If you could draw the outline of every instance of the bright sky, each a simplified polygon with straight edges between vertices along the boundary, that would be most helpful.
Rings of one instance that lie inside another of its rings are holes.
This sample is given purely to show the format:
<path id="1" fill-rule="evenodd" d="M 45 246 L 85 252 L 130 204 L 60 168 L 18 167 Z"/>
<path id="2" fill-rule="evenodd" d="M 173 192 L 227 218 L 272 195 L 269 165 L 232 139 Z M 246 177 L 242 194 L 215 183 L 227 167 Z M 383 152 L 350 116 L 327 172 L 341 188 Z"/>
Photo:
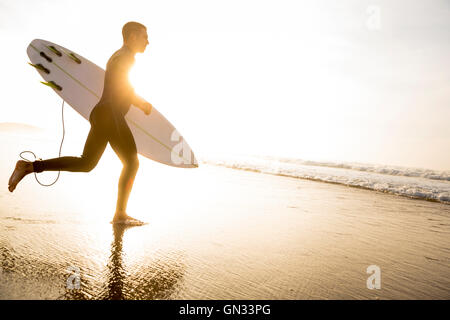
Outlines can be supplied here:
<path id="1" fill-rule="evenodd" d="M 197 155 L 220 154 L 252 154 L 295 157 L 312 160 L 336 160 L 422 167 L 434 169 L 450 169 L 450 2 L 442 0 L 368 1 L 279 1 L 244 0 L 232 1 L 96 1 L 56 1 L 0 0 L 0 34 L 3 44 L 0 53 L 3 75 L 0 80 L 3 98 L 0 122 L 23 122 L 52 130 L 56 136 L 60 134 L 60 98 L 40 83 L 40 75 L 27 65 L 26 47 L 35 38 L 45 39 L 71 49 L 103 67 L 111 54 L 121 46 L 121 26 L 132 19 L 148 26 L 150 46 L 144 54 L 138 56 L 131 78 L 137 92 L 150 102 L 172 122 L 183 135 Z M 89 128 L 88 122 L 67 107 L 68 135 L 83 144 Z"/>

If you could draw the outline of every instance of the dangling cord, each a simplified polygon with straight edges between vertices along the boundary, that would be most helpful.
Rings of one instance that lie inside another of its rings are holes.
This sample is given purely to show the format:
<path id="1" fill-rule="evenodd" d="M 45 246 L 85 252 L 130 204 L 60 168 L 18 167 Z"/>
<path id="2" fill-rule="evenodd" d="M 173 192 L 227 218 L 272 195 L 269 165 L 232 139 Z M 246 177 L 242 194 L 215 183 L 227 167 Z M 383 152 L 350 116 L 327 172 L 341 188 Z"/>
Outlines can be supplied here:
<path id="1" fill-rule="evenodd" d="M 65 135 L 64 116 L 64 101 L 63 99 L 62 106 L 62 120 L 63 134 L 59 150 L 59 154 L 58 157 L 61 157 L 61 152 L 64 139 Z M 42 183 L 38 180 L 36 172 L 34 172 L 34 175 L 36 180 L 40 185 L 48 187 L 49 186 L 51 186 L 56 183 L 59 178 L 60 174 L 61 171 L 58 171 L 58 174 L 55 180 L 55 181 L 50 184 L 44 184 Z M 30 153 L 34 156 L 35 160 L 37 159 L 36 155 L 31 151 L 23 151 L 20 153 L 20 157 L 24 160 L 28 162 L 33 162 L 27 159 L 22 156 L 23 153 Z"/>

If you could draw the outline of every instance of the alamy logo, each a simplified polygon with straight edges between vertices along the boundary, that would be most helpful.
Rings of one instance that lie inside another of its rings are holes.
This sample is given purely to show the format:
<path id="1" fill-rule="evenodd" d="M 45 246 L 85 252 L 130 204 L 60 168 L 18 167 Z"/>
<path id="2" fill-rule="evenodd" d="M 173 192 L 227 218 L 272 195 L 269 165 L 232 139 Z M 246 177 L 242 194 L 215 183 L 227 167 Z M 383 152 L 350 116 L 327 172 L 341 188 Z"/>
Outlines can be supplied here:
<path id="1" fill-rule="evenodd" d="M 369 265 L 366 270 L 367 274 L 371 274 L 368 278 L 366 284 L 367 284 L 367 288 L 371 290 L 376 289 L 381 289 L 381 270 L 379 266 L 373 265 Z"/>
<path id="2" fill-rule="evenodd" d="M 171 141 L 179 141 L 179 143 L 175 145 L 172 149 L 171 156 L 171 160 L 174 164 L 178 165 L 183 164 L 196 164 L 196 161 L 192 162 L 192 151 L 189 146 L 177 130 L 174 130 L 171 135 Z"/>
<path id="3" fill-rule="evenodd" d="M 68 273 L 71 273 L 66 282 L 66 285 L 67 289 L 80 289 L 81 284 L 80 275 L 80 270 L 78 267 L 70 266 L 66 269 Z"/>
<path id="4" fill-rule="evenodd" d="M 380 30 L 381 28 L 381 9 L 379 6 L 375 5 L 369 5 L 367 8 L 366 12 L 368 16 L 367 20 L 366 21 L 366 25 L 369 30 Z"/>

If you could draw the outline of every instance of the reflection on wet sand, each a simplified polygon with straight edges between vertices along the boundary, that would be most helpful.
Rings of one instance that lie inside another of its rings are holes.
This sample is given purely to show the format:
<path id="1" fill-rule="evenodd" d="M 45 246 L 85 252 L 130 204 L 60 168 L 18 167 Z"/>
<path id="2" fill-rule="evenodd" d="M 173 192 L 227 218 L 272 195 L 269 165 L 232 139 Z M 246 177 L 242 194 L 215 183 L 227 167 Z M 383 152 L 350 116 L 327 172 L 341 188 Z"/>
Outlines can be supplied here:
<path id="1" fill-rule="evenodd" d="M 111 253 L 109 262 L 107 267 L 109 271 L 108 276 L 107 285 L 108 289 L 105 296 L 101 297 L 103 299 L 121 300 L 124 299 L 124 294 L 123 290 L 124 284 L 124 280 L 126 277 L 126 273 L 123 267 L 123 235 L 127 227 L 123 225 L 113 225 L 113 231 L 114 239 L 111 244 Z"/>
<path id="2" fill-rule="evenodd" d="M 133 265 L 128 268 L 124 262 L 126 255 L 123 251 L 123 237 L 126 230 L 134 227 L 131 226 L 113 225 L 113 240 L 111 244 L 111 254 L 107 266 L 105 277 L 106 281 L 98 286 L 91 279 L 81 277 L 81 287 L 79 290 L 73 289 L 66 289 L 65 299 L 76 299 L 82 300 L 89 299 L 118 300 L 131 299 L 136 300 L 169 299 L 181 284 L 185 267 L 179 259 L 182 255 L 176 254 L 173 258 L 153 260 L 150 264 Z M 94 289 L 99 286 L 100 291 Z"/>

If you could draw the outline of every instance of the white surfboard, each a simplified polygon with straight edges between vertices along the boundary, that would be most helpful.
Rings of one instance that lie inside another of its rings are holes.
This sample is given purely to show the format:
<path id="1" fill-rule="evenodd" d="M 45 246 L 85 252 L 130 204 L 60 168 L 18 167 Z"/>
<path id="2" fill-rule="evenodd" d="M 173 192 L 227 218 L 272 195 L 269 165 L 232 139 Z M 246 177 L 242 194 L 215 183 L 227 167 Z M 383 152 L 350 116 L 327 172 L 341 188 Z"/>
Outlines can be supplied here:
<path id="1" fill-rule="evenodd" d="M 32 64 L 48 85 L 83 117 L 88 120 L 91 111 L 100 99 L 103 89 L 105 71 L 101 68 L 78 54 L 61 46 L 45 40 L 35 39 L 28 45 L 27 52 Z M 192 151 L 187 143 L 170 122 L 154 107 L 150 115 L 146 115 L 139 109 L 132 106 L 125 118 L 133 134 L 137 147 L 138 153 L 148 158 L 170 166 L 188 168 L 198 167 L 197 161 Z"/>

